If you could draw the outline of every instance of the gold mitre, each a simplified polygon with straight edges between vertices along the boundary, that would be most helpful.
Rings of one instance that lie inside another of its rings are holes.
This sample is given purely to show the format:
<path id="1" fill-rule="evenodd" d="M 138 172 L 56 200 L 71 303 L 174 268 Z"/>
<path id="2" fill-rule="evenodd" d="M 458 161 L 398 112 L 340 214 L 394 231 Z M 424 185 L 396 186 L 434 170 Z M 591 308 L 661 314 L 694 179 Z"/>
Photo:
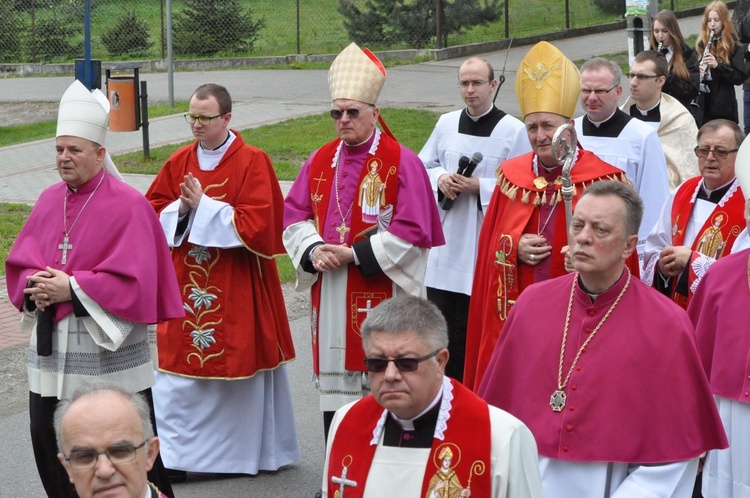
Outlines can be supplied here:
<path id="1" fill-rule="evenodd" d="M 108 122 L 108 112 L 97 97 L 91 92 L 79 81 L 75 80 L 68 88 L 61 99 L 59 107 L 56 137 L 63 136 L 72 136 L 86 139 L 103 146 L 105 141 Z"/>
<path id="2" fill-rule="evenodd" d="M 386 79 L 386 71 L 380 60 L 368 49 L 361 50 L 355 43 L 351 43 L 334 60 L 329 70 L 328 79 L 332 100 L 341 99 L 348 99 L 360 101 L 369 104 L 375 105 L 380 92 Z"/>
<path id="3" fill-rule="evenodd" d="M 537 44 L 525 55 L 516 74 L 516 94 L 523 116 L 536 112 L 548 112 L 558 114 L 568 118 L 573 116 L 580 92 L 580 72 L 573 62 L 568 59 L 564 54 L 548 42 L 542 41 Z"/>
<path id="4" fill-rule="evenodd" d="M 745 139 L 741 145 L 737 154 L 735 165 L 735 175 L 738 180 L 745 199 L 750 199 L 750 139 Z"/>

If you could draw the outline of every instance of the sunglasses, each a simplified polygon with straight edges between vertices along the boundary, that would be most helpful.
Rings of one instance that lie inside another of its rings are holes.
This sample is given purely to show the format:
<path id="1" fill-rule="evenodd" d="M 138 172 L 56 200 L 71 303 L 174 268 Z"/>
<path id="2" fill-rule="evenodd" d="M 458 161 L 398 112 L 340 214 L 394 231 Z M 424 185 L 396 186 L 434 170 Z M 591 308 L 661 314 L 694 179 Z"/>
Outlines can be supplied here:
<path id="1" fill-rule="evenodd" d="M 389 362 L 393 362 L 397 369 L 401 372 L 413 372 L 417 370 L 419 363 L 420 363 L 435 356 L 443 348 L 441 348 L 425 356 L 417 358 L 397 358 L 393 359 L 379 358 L 365 358 L 364 361 L 366 367 L 369 372 L 376 373 L 383 373 L 387 368 Z"/>
<path id="2" fill-rule="evenodd" d="M 354 107 L 344 110 L 336 109 L 332 109 L 330 112 L 331 117 L 335 120 L 340 120 L 343 116 L 346 113 L 350 119 L 356 119 L 360 114 L 360 113 L 364 111 Z"/>
<path id="3" fill-rule="evenodd" d="M 694 151 L 697 157 L 702 158 L 706 158 L 710 152 L 717 158 L 723 159 L 727 158 L 730 153 L 738 152 L 738 148 L 728 150 L 724 149 L 713 149 L 709 148 L 695 147 Z"/>

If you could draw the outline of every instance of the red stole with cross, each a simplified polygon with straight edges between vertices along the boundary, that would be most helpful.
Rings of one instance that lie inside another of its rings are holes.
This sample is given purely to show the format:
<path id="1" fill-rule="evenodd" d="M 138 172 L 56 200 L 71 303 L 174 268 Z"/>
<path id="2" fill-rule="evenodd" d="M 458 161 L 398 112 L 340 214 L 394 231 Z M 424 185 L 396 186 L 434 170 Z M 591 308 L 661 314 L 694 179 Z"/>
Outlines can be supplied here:
<path id="1" fill-rule="evenodd" d="M 361 170 L 357 191 L 354 196 L 348 230 L 349 238 L 349 247 L 377 232 L 378 226 L 378 214 L 373 214 L 371 201 L 375 203 L 376 212 L 382 207 L 392 206 L 394 215 L 397 209 L 398 178 L 401 150 L 398 141 L 381 132 L 375 153 L 368 156 Z M 345 369 L 352 371 L 365 371 L 360 327 L 367 315 L 368 310 L 392 296 L 392 282 L 383 272 L 365 278 L 353 262 L 347 267 L 346 330 Z M 336 140 L 322 146 L 312 160 L 308 179 L 315 219 L 315 224 L 320 234 L 326 225 L 329 202 L 334 202 L 336 193 L 333 188 L 337 168 L 332 166 L 341 142 Z M 319 314 L 321 279 L 317 278 L 311 290 L 313 329 L 319 331 Z M 319 374 L 319 354 L 316 332 L 313 336 L 313 366 L 315 374 Z M 368 195 L 373 189 L 377 193 L 368 200 Z"/>
<path id="2" fill-rule="evenodd" d="M 419 496 L 427 496 L 431 479 L 440 469 L 442 453 L 448 448 L 452 455 L 451 469 L 455 474 L 463 487 L 471 489 L 472 496 L 487 497 L 492 496 L 491 481 L 491 428 L 488 404 L 454 379 L 448 379 L 444 386 L 441 411 L 449 401 L 451 407 L 442 438 L 434 437 L 422 483 L 422 490 Z M 348 498 L 363 497 L 371 465 L 382 434 L 375 435 L 374 430 L 383 418 L 384 410 L 370 394 L 352 406 L 338 426 L 328 459 L 328 496 L 338 496 L 334 492 L 344 486 L 344 495 Z"/>
<path id="3" fill-rule="evenodd" d="M 741 191 L 733 185 L 730 189 L 731 195 L 726 199 L 721 207 L 718 203 L 712 212 L 696 235 L 691 247 L 692 253 L 685 271 L 688 271 L 688 296 L 676 292 L 678 278 L 672 278 L 670 282 L 670 297 L 685 310 L 692 295 L 691 288 L 694 282 L 702 276 L 696 273 L 692 263 L 703 254 L 717 260 L 726 255 L 744 226 L 744 213 L 745 201 Z M 684 182 L 675 194 L 671 214 L 671 224 L 672 246 L 684 246 L 686 227 L 694 207 L 697 191 L 702 180 L 702 176 L 696 176 Z"/>

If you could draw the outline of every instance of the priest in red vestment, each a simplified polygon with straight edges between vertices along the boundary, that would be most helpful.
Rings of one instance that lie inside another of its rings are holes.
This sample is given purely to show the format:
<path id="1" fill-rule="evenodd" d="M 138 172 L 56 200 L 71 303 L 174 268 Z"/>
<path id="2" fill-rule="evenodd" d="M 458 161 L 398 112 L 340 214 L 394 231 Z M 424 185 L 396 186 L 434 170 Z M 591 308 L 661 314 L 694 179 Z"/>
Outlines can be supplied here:
<path id="1" fill-rule="evenodd" d="M 369 314 L 362 327 L 362 338 L 366 357 L 363 362 L 369 372 L 372 394 L 347 405 L 336 412 L 327 448 L 322 495 L 330 497 L 369 498 L 424 497 L 542 498 L 534 439 L 526 426 L 504 411 L 489 405 L 470 390 L 444 374 L 449 357 L 447 323 L 439 309 L 427 300 L 411 296 L 401 296 L 384 301 Z"/>
<path id="2" fill-rule="evenodd" d="M 313 153 L 303 166 L 285 201 L 284 224 L 284 244 L 297 270 L 297 291 L 311 290 L 311 333 L 315 379 L 320 395 L 320 407 L 324 414 L 325 434 L 336 409 L 368 393 L 367 378 L 362 360 L 361 324 L 371 309 L 388 297 L 401 294 L 425 296 L 424 279 L 429 248 L 445 243 L 436 202 L 423 164 L 416 154 L 398 143 L 381 120 L 382 132 L 377 126 L 380 115 L 376 100 L 386 79 L 386 71 L 376 56 L 352 43 L 337 56 L 330 69 L 328 78 L 332 96 L 331 115 L 338 137 Z"/>
<path id="3" fill-rule="evenodd" d="M 718 119 L 705 123 L 698 132 L 695 150 L 701 175 L 686 181 L 671 193 L 664 206 L 659 220 L 646 239 L 643 280 L 678 303 L 681 307 L 686 308 L 701 279 L 712 264 L 725 255 L 729 254 L 734 242 L 744 227 L 744 197 L 734 173 L 737 153 L 746 135 L 735 122 Z"/>
<path id="4" fill-rule="evenodd" d="M 142 392 L 149 401 L 154 382 L 153 361 L 148 326 L 183 315 L 175 275 L 161 228 L 152 208 L 137 190 L 123 182 L 105 149 L 109 104 L 98 89 L 93 94 L 76 80 L 66 91 L 60 103 L 56 135 L 57 169 L 63 181 L 44 190 L 14 244 L 6 261 L 7 290 L 13 304 L 23 313 L 21 329 L 31 335 L 28 361 L 31 439 L 38 471 L 47 496 L 58 498 L 75 496 L 65 470 L 56 457 L 58 450 L 52 422 L 55 409 L 60 400 L 70 399 L 75 389 L 88 380 L 103 379 L 117 382 L 130 392 Z M 149 476 L 166 494 L 173 495 L 162 462 L 158 458 Z"/>
<path id="5" fill-rule="evenodd" d="M 700 455 L 709 450 L 727 447 L 727 440 L 695 347 L 692 325 L 685 311 L 630 273 L 624 262 L 635 252 L 643 209 L 642 201 L 633 188 L 621 182 L 596 182 L 584 191 L 575 209 L 570 229 L 572 242 L 569 252 L 575 273 L 532 285 L 518 298 L 494 352 L 478 394 L 489 403 L 511 413 L 527 425 L 537 441 L 544 494 L 549 498 L 691 496 Z"/>
<path id="6" fill-rule="evenodd" d="M 283 196 L 268 154 L 246 143 L 237 131 L 229 129 L 232 101 L 227 89 L 220 85 L 206 84 L 194 91 L 185 117 L 197 141 L 175 152 L 157 176 L 146 195 L 157 212 L 172 253 L 173 264 L 176 269 L 186 316 L 158 327 L 159 371 L 154 389 L 157 421 L 162 441 L 161 453 L 166 465 L 173 470 L 200 472 L 256 474 L 261 470 L 273 471 L 300 459 L 286 364 L 296 358 L 274 256 L 284 253 L 281 238 Z"/>
<path id="7" fill-rule="evenodd" d="M 521 63 L 516 81 L 516 92 L 533 152 L 504 162 L 499 167 L 497 184 L 481 228 L 467 331 L 464 384 L 474 390 L 478 388 L 490 357 L 510 311 L 520 293 L 532 283 L 565 274 L 564 260 L 561 250 L 567 244 L 565 212 L 561 192 L 561 176 L 562 166 L 551 150 L 552 139 L 558 127 L 571 123 L 580 90 L 580 76 L 577 67 L 550 43 L 540 42 L 531 49 Z M 586 186 L 601 179 L 626 179 L 621 170 L 602 161 L 592 153 L 579 148 L 571 172 L 572 181 L 575 188 L 573 204 Z"/>
<path id="8" fill-rule="evenodd" d="M 712 450 L 708 453 L 703 471 L 702 492 L 705 498 L 746 498 L 750 489 L 750 385 L 750 335 L 747 323 L 747 311 L 750 306 L 750 250 L 745 248 L 731 254 L 713 264 L 697 288 L 688 307 L 688 312 L 695 326 L 695 334 L 698 350 L 721 416 L 730 445 L 727 449 Z M 737 158 L 736 175 L 746 199 L 745 223 L 750 226 L 750 143 L 741 146 Z"/>

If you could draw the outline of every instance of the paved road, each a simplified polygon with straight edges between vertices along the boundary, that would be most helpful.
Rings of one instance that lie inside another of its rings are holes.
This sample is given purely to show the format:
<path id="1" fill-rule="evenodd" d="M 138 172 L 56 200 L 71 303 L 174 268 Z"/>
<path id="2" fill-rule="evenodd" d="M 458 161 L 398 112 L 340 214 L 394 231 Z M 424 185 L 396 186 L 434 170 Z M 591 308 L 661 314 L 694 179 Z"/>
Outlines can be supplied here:
<path id="1" fill-rule="evenodd" d="M 295 412 L 303 457 L 300 463 L 277 473 L 227 479 L 194 479 L 175 488 L 180 497 L 229 496 L 234 497 L 311 497 L 319 487 L 323 455 L 322 430 L 316 395 L 310 381 L 311 364 L 307 335 L 309 323 L 306 317 L 291 322 L 299 359 L 289 366 L 295 403 Z M 252 70 L 175 73 L 175 96 L 185 100 L 200 83 L 214 82 L 226 85 L 235 100 L 232 125 L 237 128 L 247 128 L 326 110 L 330 102 L 325 71 Z M 447 111 L 462 106 L 455 76 L 461 59 L 393 67 L 379 101 L 382 107 L 395 106 L 425 108 Z M 23 396 L 16 394 L 0 401 L 6 409 L 0 419 L 0 498 L 11 497 L 35 498 L 44 496 L 34 466 L 28 433 L 28 413 Z M 0 149 L 0 201 L 33 203 L 44 188 L 59 180 L 54 168 L 54 143 L 51 139 Z M 55 77 L 7 79 L 0 80 L 0 101 L 58 101 L 72 79 Z M 626 50 L 626 34 L 624 30 L 554 42 L 572 60 L 585 59 L 595 55 Z M 514 92 L 515 70 L 529 47 L 516 47 L 509 51 L 484 54 L 500 74 L 507 60 L 506 73 L 507 81 L 498 98 L 498 106 L 514 115 L 520 114 Z M 178 115 L 152 120 L 151 147 L 191 139 L 189 128 Z M 141 149 L 141 132 L 108 134 L 107 148 L 114 154 Z M 167 101 L 167 78 L 165 74 L 142 74 L 142 79 L 147 82 L 150 101 Z M 0 299 L 0 349 L 4 334 L 17 333 L 16 321 L 3 290 Z M 1 351 L 11 355 L 19 365 L 6 376 L 22 377 L 24 346 L 18 345 Z M 685 36 L 698 33 L 700 17 L 680 20 Z M 144 192 L 152 178 L 145 175 L 127 175 L 127 181 Z M 4 286 L 4 279 L 0 279 L 0 291 Z M 320 137 L 322 143 L 332 137 Z"/>

